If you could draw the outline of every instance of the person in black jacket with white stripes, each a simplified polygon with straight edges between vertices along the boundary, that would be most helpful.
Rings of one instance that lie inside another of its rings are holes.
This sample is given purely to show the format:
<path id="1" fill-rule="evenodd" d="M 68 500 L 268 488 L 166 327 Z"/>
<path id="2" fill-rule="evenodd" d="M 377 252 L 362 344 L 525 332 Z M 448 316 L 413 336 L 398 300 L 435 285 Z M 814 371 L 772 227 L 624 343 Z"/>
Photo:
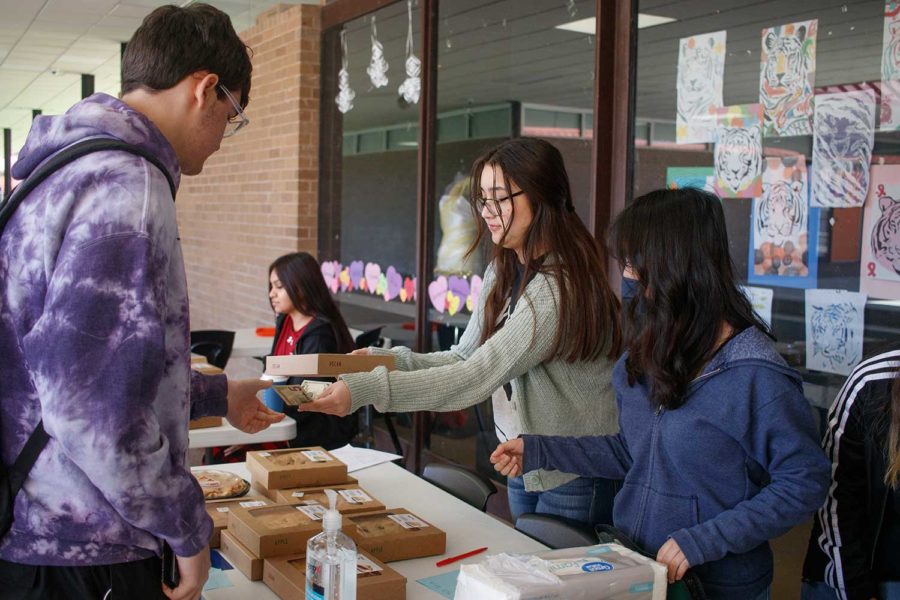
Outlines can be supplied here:
<path id="1" fill-rule="evenodd" d="M 875 598 L 882 600 L 900 600 L 900 345 L 892 350 L 873 357 L 860 363 L 847 379 L 830 410 L 823 446 L 832 462 L 832 483 L 825 503 L 816 516 L 804 566 L 802 600 L 869 600 Z"/>

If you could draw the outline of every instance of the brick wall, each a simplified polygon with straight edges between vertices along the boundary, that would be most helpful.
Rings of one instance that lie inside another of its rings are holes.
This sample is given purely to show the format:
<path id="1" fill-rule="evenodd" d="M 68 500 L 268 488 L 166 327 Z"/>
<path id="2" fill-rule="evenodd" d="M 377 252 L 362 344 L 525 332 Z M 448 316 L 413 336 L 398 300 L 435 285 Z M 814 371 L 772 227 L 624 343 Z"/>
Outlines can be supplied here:
<path id="1" fill-rule="evenodd" d="M 176 204 L 190 295 L 192 329 L 237 329 L 272 324 L 272 313 L 267 300 L 268 265 L 280 255 L 299 250 L 316 253 L 317 237 L 320 34 L 320 7 L 315 5 L 276 6 L 260 15 L 254 26 L 240 35 L 253 50 L 253 79 L 247 115 L 252 122 L 236 136 L 223 140 L 221 149 L 208 160 L 201 176 L 183 178 Z M 229 372 L 236 376 L 258 375 L 260 363 L 246 359 L 229 362 Z"/>

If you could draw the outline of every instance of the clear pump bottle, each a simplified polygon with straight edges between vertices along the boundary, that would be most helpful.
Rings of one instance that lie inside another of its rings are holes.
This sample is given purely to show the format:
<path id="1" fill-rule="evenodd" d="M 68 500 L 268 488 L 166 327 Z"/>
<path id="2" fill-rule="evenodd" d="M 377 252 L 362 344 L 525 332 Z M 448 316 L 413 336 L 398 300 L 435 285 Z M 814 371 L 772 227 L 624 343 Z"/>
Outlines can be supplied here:
<path id="1" fill-rule="evenodd" d="M 329 489 L 325 491 L 329 501 L 329 507 L 323 518 L 323 532 L 308 540 L 306 556 L 306 585 L 305 600 L 356 600 L 357 562 L 357 550 L 354 542 L 341 531 L 342 516 L 336 509 L 337 492 Z"/>

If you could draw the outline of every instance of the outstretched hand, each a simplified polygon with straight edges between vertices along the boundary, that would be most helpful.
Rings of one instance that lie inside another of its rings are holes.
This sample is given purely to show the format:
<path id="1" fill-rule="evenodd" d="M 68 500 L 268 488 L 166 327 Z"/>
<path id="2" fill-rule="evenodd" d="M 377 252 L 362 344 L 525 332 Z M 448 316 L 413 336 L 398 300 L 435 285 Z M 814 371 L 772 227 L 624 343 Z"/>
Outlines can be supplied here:
<path id="1" fill-rule="evenodd" d="M 247 433 L 253 434 L 268 428 L 271 424 L 279 422 L 284 418 L 284 414 L 271 410 L 260 401 L 256 394 L 260 391 L 271 386 L 271 382 L 257 379 L 248 379 L 244 380 L 228 380 L 228 386 L 227 397 L 228 409 L 226 417 L 230 424 L 236 428 Z"/>
<path id="2" fill-rule="evenodd" d="M 505 476 L 512 477 L 516 477 L 522 474 L 524 462 L 524 440 L 517 438 L 501 443 L 490 456 L 490 460 L 496 470 Z"/>
<path id="3" fill-rule="evenodd" d="M 298 409 L 302 412 L 318 412 L 342 417 L 350 414 L 351 404 L 351 394 L 345 382 L 341 381 L 337 381 L 324 390 L 315 400 L 301 404 Z"/>

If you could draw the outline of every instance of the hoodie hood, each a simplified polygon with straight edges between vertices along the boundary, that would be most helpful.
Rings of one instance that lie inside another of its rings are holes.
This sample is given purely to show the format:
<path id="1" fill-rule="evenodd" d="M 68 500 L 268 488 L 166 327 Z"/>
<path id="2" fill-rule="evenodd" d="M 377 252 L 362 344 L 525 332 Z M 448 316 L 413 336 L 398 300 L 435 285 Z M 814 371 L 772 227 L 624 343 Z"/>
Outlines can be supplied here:
<path id="1" fill-rule="evenodd" d="M 146 149 L 160 159 L 170 174 L 177 188 L 180 182 L 180 167 L 173 147 L 149 118 L 118 99 L 99 92 L 74 105 L 64 115 L 40 116 L 35 118 L 25 144 L 19 153 L 17 161 L 11 170 L 12 176 L 19 180 L 24 180 L 44 161 L 64 148 L 86 139 L 101 137 L 113 138 Z"/>
<path id="2" fill-rule="evenodd" d="M 710 361 L 699 378 L 705 378 L 715 372 L 722 372 L 732 367 L 746 365 L 754 365 L 772 369 L 787 376 L 802 386 L 802 376 L 785 361 L 778 353 L 771 339 L 756 327 L 749 327 L 728 341 Z"/>

